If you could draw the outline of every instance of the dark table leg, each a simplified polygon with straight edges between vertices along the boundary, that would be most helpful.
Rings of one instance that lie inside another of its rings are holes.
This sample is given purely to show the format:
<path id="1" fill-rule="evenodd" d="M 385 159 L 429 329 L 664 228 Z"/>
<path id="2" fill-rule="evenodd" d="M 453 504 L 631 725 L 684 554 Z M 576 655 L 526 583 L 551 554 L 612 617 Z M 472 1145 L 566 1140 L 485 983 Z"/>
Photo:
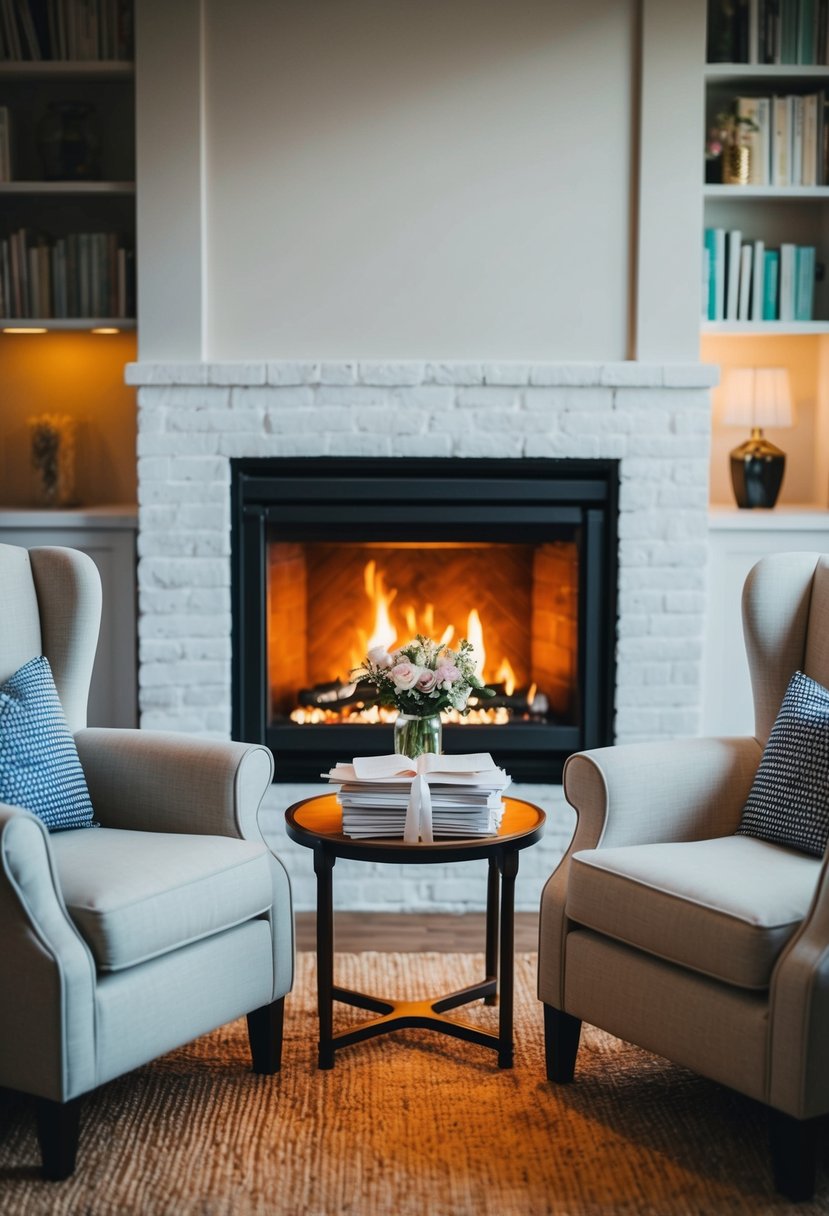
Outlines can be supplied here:
<path id="1" fill-rule="evenodd" d="M 334 1066 L 333 1023 L 333 906 L 332 873 L 336 858 L 331 853 L 319 845 L 314 851 L 314 867 L 317 878 L 317 917 L 316 921 L 317 975 L 319 1028 L 319 1045 L 318 1068 L 331 1070 Z"/>
<path id="2" fill-rule="evenodd" d="M 498 1064 L 500 1068 L 511 1068 L 513 1064 L 513 1011 L 514 989 L 514 890 L 519 858 L 517 850 L 506 850 L 500 859 L 501 885 L 500 966 L 500 1000 Z"/>
<path id="3" fill-rule="evenodd" d="M 497 979 L 498 973 L 499 898 L 500 890 L 499 864 L 496 857 L 490 857 L 488 863 L 486 919 L 485 970 L 487 979 Z M 497 1004 L 498 999 L 497 992 L 484 997 L 484 1003 L 491 1006 Z"/>

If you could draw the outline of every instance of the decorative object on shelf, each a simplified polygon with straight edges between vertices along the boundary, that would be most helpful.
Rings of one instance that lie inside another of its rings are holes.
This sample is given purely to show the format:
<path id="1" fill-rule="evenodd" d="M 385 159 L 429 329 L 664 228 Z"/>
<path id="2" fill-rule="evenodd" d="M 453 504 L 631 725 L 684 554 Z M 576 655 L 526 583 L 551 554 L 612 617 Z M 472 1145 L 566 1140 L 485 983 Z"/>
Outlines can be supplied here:
<path id="1" fill-rule="evenodd" d="M 43 414 L 28 419 L 31 448 L 31 461 L 36 477 L 36 497 L 40 505 L 50 507 L 68 506 L 74 504 L 75 458 L 75 422 L 69 415 Z"/>
<path id="2" fill-rule="evenodd" d="M 750 134 L 759 130 L 757 124 L 752 117 L 738 112 L 721 112 L 717 117 L 706 144 L 706 180 L 708 180 L 708 160 L 720 157 L 722 169 L 722 183 L 729 185 L 748 185 L 751 178 L 751 148 L 747 142 Z"/>
<path id="3" fill-rule="evenodd" d="M 494 690 L 485 685 L 479 676 L 474 647 L 464 638 L 455 650 L 418 634 L 413 640 L 390 652 L 382 645 L 371 648 L 361 667 L 351 672 L 352 678 L 369 681 L 376 690 L 375 701 L 382 706 L 396 708 L 399 716 L 395 723 L 394 742 L 395 752 L 414 758 L 428 752 L 441 752 L 440 711 L 451 708 L 463 714 L 467 714 L 470 697 L 482 698 L 495 696 Z"/>
<path id="4" fill-rule="evenodd" d="M 726 375 L 724 385 L 725 410 L 723 417 L 723 425 L 748 426 L 751 430 L 750 438 L 731 452 L 730 459 L 732 484 L 738 508 L 773 508 L 777 500 L 785 469 L 785 453 L 764 437 L 763 427 L 789 427 L 793 425 L 793 405 L 788 373 L 785 368 L 748 368 L 731 368 Z"/>
<path id="5" fill-rule="evenodd" d="M 43 167 L 45 179 L 51 181 L 95 180 L 100 179 L 99 142 L 93 126 L 94 105 L 73 101 L 54 101 L 49 103 L 46 114 L 40 119 L 37 128 L 37 144 Z"/>

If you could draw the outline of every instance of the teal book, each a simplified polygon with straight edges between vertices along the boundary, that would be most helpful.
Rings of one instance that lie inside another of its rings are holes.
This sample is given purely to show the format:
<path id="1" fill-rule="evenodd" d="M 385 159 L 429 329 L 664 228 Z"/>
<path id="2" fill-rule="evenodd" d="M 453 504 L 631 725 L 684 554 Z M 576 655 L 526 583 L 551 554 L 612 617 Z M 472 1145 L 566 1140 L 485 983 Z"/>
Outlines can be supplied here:
<path id="1" fill-rule="evenodd" d="M 793 64 L 797 62 L 797 45 L 799 0 L 781 0 L 780 17 L 780 63 L 785 64 Z"/>
<path id="2" fill-rule="evenodd" d="M 796 252 L 795 283 L 795 321 L 811 321 L 813 316 L 813 305 L 816 264 L 816 251 L 814 247 L 804 247 L 798 246 Z"/>
<path id="3" fill-rule="evenodd" d="M 707 299 L 705 303 L 704 315 L 709 321 L 717 320 L 717 285 L 716 272 L 717 252 L 716 248 L 717 242 L 715 228 L 705 228 L 705 239 L 704 256 L 707 260 L 707 276 L 703 277 L 703 282 L 707 284 Z"/>
<path id="4" fill-rule="evenodd" d="M 777 304 L 779 273 L 779 252 L 775 250 L 769 250 L 765 252 L 764 263 L 763 288 L 763 299 L 762 320 L 778 320 L 778 309 Z"/>
<path id="5" fill-rule="evenodd" d="M 815 21 L 816 17 L 815 6 L 815 0 L 799 0 L 797 40 L 797 63 L 805 65 L 815 64 Z"/>

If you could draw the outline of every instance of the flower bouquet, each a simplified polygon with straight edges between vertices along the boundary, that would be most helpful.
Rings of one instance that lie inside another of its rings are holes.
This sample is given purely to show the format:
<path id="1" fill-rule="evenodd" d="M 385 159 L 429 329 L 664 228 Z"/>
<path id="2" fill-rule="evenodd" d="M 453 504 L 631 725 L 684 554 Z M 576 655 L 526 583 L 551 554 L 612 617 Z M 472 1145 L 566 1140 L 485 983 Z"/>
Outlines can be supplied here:
<path id="1" fill-rule="evenodd" d="M 382 646 L 371 648 L 361 667 L 352 672 L 352 676 L 375 685 L 378 705 L 399 710 L 395 726 L 395 751 L 414 759 L 423 752 L 440 752 L 440 711 L 452 708 L 465 715 L 470 697 L 492 697 L 496 691 L 485 685 L 477 673 L 474 647 L 464 638 L 455 649 L 417 634 L 414 639 L 390 653 Z"/>

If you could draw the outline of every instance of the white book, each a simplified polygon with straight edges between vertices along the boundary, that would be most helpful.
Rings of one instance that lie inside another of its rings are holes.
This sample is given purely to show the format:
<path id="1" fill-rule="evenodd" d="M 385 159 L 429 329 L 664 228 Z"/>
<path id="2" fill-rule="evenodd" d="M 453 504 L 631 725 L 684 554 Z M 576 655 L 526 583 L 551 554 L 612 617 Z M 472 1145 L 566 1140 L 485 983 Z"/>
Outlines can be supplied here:
<path id="1" fill-rule="evenodd" d="M 749 0 L 748 5 L 748 63 L 753 64 L 760 63 L 760 0 Z"/>
<path id="2" fill-rule="evenodd" d="M 740 230 L 729 230 L 728 235 L 728 241 L 726 299 L 724 320 L 738 320 L 739 283 L 740 279 L 740 255 L 742 235 Z"/>
<path id="3" fill-rule="evenodd" d="M 753 249 L 752 268 L 752 277 L 750 315 L 751 320 L 762 320 L 764 284 L 765 246 L 764 241 L 755 240 Z"/>
<path id="4" fill-rule="evenodd" d="M 741 246 L 740 267 L 740 276 L 738 306 L 738 320 L 745 321 L 749 320 L 749 307 L 752 260 L 752 245 L 745 243 Z"/>
<path id="5" fill-rule="evenodd" d="M 772 150 L 773 172 L 772 186 L 787 186 L 791 184 L 791 96 L 775 96 L 772 100 Z"/>
<path id="6" fill-rule="evenodd" d="M 779 320 L 784 321 L 791 321 L 795 319 L 796 248 L 794 244 L 784 244 L 780 245 Z"/>
<path id="7" fill-rule="evenodd" d="M 751 119 L 757 129 L 746 132 L 742 138 L 744 143 L 750 150 L 749 164 L 750 168 L 749 184 L 762 186 L 768 184 L 770 140 L 769 121 L 769 98 L 739 97 L 736 100 L 736 111 L 740 116 Z"/>
<path id="8" fill-rule="evenodd" d="M 446 755 L 425 753 L 415 759 L 400 755 L 356 757 L 351 764 L 337 764 L 326 776 L 333 781 L 369 783 L 409 783 L 417 776 L 432 777 L 434 781 L 475 785 L 484 784 L 495 775 L 503 772 L 495 764 L 489 753 Z"/>
<path id="9" fill-rule="evenodd" d="M 715 231 L 715 253 L 714 264 L 715 286 L 715 310 L 714 321 L 721 321 L 725 319 L 726 288 L 726 230 L 718 227 Z"/>
<path id="10" fill-rule="evenodd" d="M 801 185 L 803 166 L 804 110 L 803 97 L 799 96 L 790 97 L 791 105 L 791 127 L 792 128 L 790 182 L 794 185 Z"/>
<path id="11" fill-rule="evenodd" d="M 803 97 L 803 145 L 800 183 L 805 186 L 813 186 L 817 185 L 818 159 L 818 94 L 810 94 Z"/>

